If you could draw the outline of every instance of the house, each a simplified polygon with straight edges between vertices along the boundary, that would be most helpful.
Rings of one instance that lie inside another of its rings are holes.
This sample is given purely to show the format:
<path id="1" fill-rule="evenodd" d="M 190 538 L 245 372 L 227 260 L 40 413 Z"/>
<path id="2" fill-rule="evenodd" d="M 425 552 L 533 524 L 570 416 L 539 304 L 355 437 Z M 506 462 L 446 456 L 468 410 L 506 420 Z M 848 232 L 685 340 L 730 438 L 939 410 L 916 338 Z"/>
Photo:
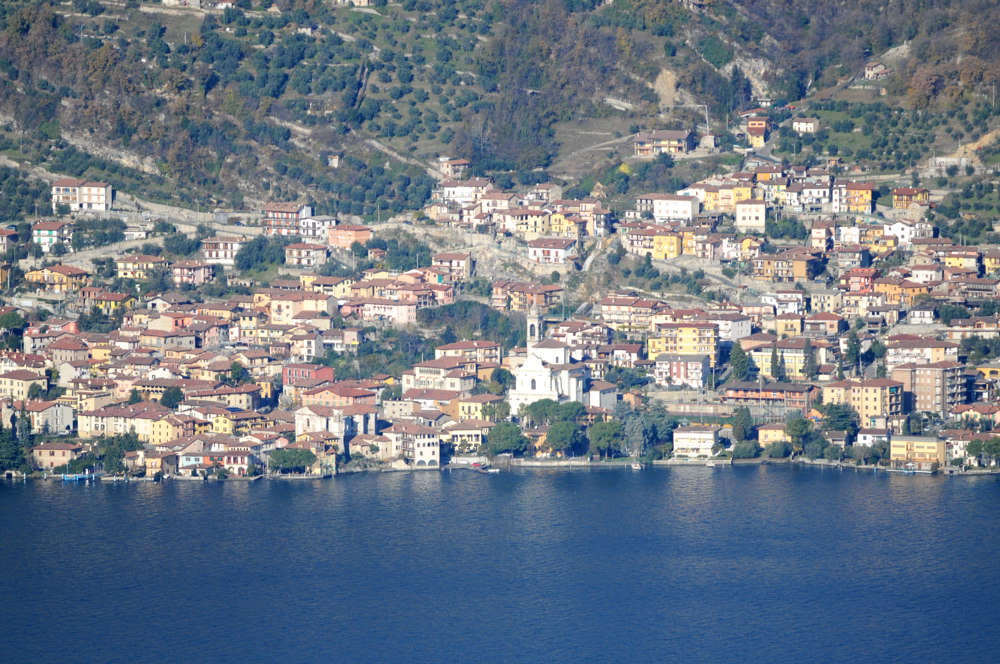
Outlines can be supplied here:
<path id="1" fill-rule="evenodd" d="M 708 354 L 696 355 L 685 355 L 669 353 L 662 353 L 656 357 L 654 374 L 656 383 L 665 386 L 683 386 L 695 389 L 700 389 L 706 386 L 711 375 L 711 363 Z"/>
<path id="2" fill-rule="evenodd" d="M 873 427 L 890 428 L 905 412 L 903 383 L 897 380 L 877 378 L 857 381 L 846 380 L 833 382 L 823 386 L 822 390 L 823 402 L 829 404 L 847 404 L 853 407 L 860 417 L 862 427 Z"/>
<path id="3" fill-rule="evenodd" d="M 900 187 L 892 190 L 892 204 L 894 209 L 905 209 L 915 203 L 921 203 L 926 204 L 929 200 L 929 192 L 927 189 L 918 187 Z"/>
<path id="4" fill-rule="evenodd" d="M 713 447 L 719 444 L 719 438 L 720 428 L 711 426 L 690 425 L 676 428 L 673 433 L 674 455 L 680 457 L 710 457 L 713 453 Z"/>
<path id="5" fill-rule="evenodd" d="M 735 203 L 735 227 L 738 231 L 764 233 L 766 226 L 766 221 L 767 205 L 765 201 L 748 199 Z"/>
<path id="6" fill-rule="evenodd" d="M 434 199 L 456 204 L 465 207 L 473 205 L 486 193 L 495 189 L 492 179 L 480 177 L 475 177 L 464 180 L 447 179 L 439 183 L 432 195 Z"/>
<path id="7" fill-rule="evenodd" d="M 165 268 L 171 265 L 169 261 L 158 256 L 139 254 L 125 256 L 115 259 L 117 277 L 122 278 L 143 280 L 148 279 L 152 276 L 154 270 L 160 268 Z"/>
<path id="8" fill-rule="evenodd" d="M 966 388 L 965 365 L 955 361 L 941 361 L 927 364 L 908 363 L 894 366 L 891 371 L 892 378 L 902 383 L 905 396 L 906 410 L 915 410 L 919 412 L 931 412 L 946 416 L 957 406 L 966 402 Z"/>
<path id="9" fill-rule="evenodd" d="M 28 370 L 20 369 L 0 374 L 0 396 L 9 397 L 16 400 L 26 400 L 34 396 L 31 392 L 32 386 L 38 385 L 37 390 L 46 391 L 48 384 L 48 380 L 45 376 Z"/>
<path id="10" fill-rule="evenodd" d="M 41 221 L 32 224 L 32 242 L 40 247 L 43 253 L 49 254 L 55 245 L 59 244 L 68 251 L 72 251 L 72 241 L 75 229 L 74 223 L 62 221 Z"/>
<path id="11" fill-rule="evenodd" d="M 329 229 L 337 225 L 339 221 L 336 217 L 321 215 L 316 216 L 310 216 L 300 220 L 300 235 L 304 240 L 316 243 L 324 243 L 327 241 Z"/>
<path id="12" fill-rule="evenodd" d="M 265 235 L 277 236 L 296 236 L 301 235 L 301 220 L 312 217 L 314 211 L 310 205 L 302 203 L 290 203 L 272 202 L 265 205 L 262 212 L 262 219 L 261 223 Z"/>
<path id="13" fill-rule="evenodd" d="M 97 287 L 86 286 L 79 289 L 79 300 L 83 311 L 88 312 L 95 307 L 103 313 L 109 316 L 119 309 L 126 310 L 134 308 L 138 302 L 135 295 L 110 291 Z"/>
<path id="14" fill-rule="evenodd" d="M 35 467 L 45 470 L 52 470 L 57 467 L 63 466 L 79 457 L 84 450 L 83 446 L 77 444 L 57 442 L 47 442 L 32 448 L 31 453 L 32 462 Z"/>
<path id="15" fill-rule="evenodd" d="M 80 210 L 99 210 L 106 211 L 111 209 L 114 193 L 111 185 L 103 182 L 96 182 L 73 178 L 62 178 L 54 181 L 51 186 L 52 211 L 55 215 L 60 213 L 60 206 L 67 206 L 71 211 Z"/>
<path id="16" fill-rule="evenodd" d="M 791 442 L 791 437 L 786 433 L 785 429 L 786 425 L 783 423 L 772 423 L 770 424 L 764 424 L 757 427 L 758 437 L 758 442 L 760 446 L 765 448 L 772 443 L 781 442 Z"/>
<path id="17" fill-rule="evenodd" d="M 456 357 L 481 364 L 499 364 L 501 359 L 501 348 L 498 343 L 485 340 L 467 340 L 435 347 L 435 359 L 446 357 Z"/>
<path id="18" fill-rule="evenodd" d="M 820 121 L 816 118 L 796 118 L 792 120 L 792 130 L 800 134 L 814 134 L 818 132 L 820 128 Z"/>
<path id="19" fill-rule="evenodd" d="M 233 237 L 216 236 L 202 241 L 202 256 L 206 263 L 215 264 L 231 267 L 235 266 L 235 257 L 247 241 L 243 238 Z"/>
<path id="20" fill-rule="evenodd" d="M 198 286 L 211 282 L 214 277 L 214 266 L 206 261 L 186 260 L 171 265 L 171 271 L 173 283 L 177 288 L 186 285 Z"/>
<path id="21" fill-rule="evenodd" d="M 822 263 L 816 254 L 800 247 L 785 250 L 775 254 L 761 254 L 752 260 L 754 278 L 777 283 L 782 283 L 811 280 L 819 271 Z"/>
<path id="22" fill-rule="evenodd" d="M 787 413 L 795 411 L 803 415 L 807 415 L 821 395 L 821 390 L 813 386 L 789 383 L 759 383 L 755 381 L 729 381 L 721 391 L 721 403 L 737 406 L 747 406 L 757 421 L 784 421 Z"/>
<path id="23" fill-rule="evenodd" d="M 693 146 L 693 135 L 691 131 L 683 130 L 655 130 L 648 132 L 641 132 L 636 134 L 633 140 L 634 153 L 636 157 L 654 157 L 660 154 L 683 154 L 691 150 Z"/>
<path id="24" fill-rule="evenodd" d="M 526 312 L 534 308 L 544 313 L 561 303 L 564 290 L 562 286 L 537 284 L 529 282 L 519 282 L 503 280 L 493 281 L 493 287 L 491 299 L 491 307 L 503 311 L 517 311 Z"/>
<path id="25" fill-rule="evenodd" d="M 332 247 L 343 249 L 350 249 L 352 245 L 356 242 L 363 245 L 373 238 L 373 230 L 366 226 L 351 224 L 340 224 L 328 229 L 327 238 L 327 244 Z"/>
<path id="26" fill-rule="evenodd" d="M 543 264 L 565 264 L 575 259 L 575 253 L 576 241 L 568 238 L 540 238 L 528 242 L 528 259 L 533 262 Z"/>
<path id="27" fill-rule="evenodd" d="M 864 77 L 867 80 L 880 80 L 889 76 L 893 71 L 881 63 L 876 61 L 871 61 L 865 64 Z"/>
<path id="28" fill-rule="evenodd" d="M 285 246 L 285 261 L 287 265 L 295 267 L 315 268 L 327 263 L 328 254 L 328 250 L 326 246 L 306 243 L 294 243 Z"/>
<path id="29" fill-rule="evenodd" d="M 471 254 L 462 252 L 446 252 L 437 254 L 432 257 L 432 266 L 446 270 L 450 281 L 456 282 L 471 279 L 474 267 L 474 261 Z"/>
<path id="30" fill-rule="evenodd" d="M 669 221 L 692 222 L 697 218 L 701 204 L 699 199 L 695 196 L 686 196 L 671 194 L 654 194 L 641 195 L 636 198 L 636 211 L 641 214 L 648 214 L 658 223 L 664 223 Z"/>
<path id="31" fill-rule="evenodd" d="M 890 440 L 890 460 L 893 465 L 902 466 L 914 465 L 920 469 L 930 469 L 935 464 L 942 466 L 947 462 L 945 441 L 936 437 L 905 435 L 893 435 Z"/>
<path id="32" fill-rule="evenodd" d="M 454 158 L 440 157 L 437 163 L 439 169 L 446 179 L 459 179 L 463 178 L 470 164 L 469 160 L 458 158 Z"/>
<path id="33" fill-rule="evenodd" d="M 66 293 L 78 290 L 86 283 L 90 275 L 86 270 L 73 266 L 60 264 L 33 270 L 25 274 L 25 280 L 29 283 L 44 285 L 44 290 L 54 293 Z"/>
<path id="34" fill-rule="evenodd" d="M 415 423 L 397 421 L 380 433 L 389 441 L 382 455 L 383 459 L 402 458 L 410 465 L 417 468 L 438 468 L 440 464 L 440 457 L 441 435 L 438 430 Z"/>
<path id="35" fill-rule="evenodd" d="M 718 359 L 719 341 L 719 327 L 716 323 L 688 321 L 689 322 L 659 323 L 655 325 L 652 335 L 647 340 L 647 357 L 656 358 L 665 353 L 679 355 L 708 355 L 710 366 L 714 366 Z"/>

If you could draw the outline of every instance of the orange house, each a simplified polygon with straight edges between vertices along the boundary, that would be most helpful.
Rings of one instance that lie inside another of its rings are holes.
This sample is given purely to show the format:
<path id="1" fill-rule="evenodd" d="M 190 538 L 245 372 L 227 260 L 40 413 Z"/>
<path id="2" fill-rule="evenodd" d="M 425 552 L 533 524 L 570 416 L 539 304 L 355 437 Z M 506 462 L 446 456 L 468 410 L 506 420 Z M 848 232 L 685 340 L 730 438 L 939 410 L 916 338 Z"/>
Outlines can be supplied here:
<path id="1" fill-rule="evenodd" d="M 349 224 L 342 224 L 328 228 L 328 244 L 333 247 L 345 249 L 349 249 L 355 241 L 363 245 L 373 237 L 373 232 L 369 227 Z"/>

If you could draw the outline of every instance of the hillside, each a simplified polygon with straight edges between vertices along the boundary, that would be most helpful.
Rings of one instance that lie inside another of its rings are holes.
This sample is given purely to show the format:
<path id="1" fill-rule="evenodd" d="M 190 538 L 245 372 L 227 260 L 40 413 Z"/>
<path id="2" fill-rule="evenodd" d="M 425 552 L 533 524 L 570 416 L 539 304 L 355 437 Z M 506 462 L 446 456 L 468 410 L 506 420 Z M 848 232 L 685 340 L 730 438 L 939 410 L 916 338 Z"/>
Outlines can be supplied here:
<path id="1" fill-rule="evenodd" d="M 857 2 L 848 7 L 832 0 L 809 3 L 807 11 L 777 0 L 680 4 L 663 0 L 488 0 L 375 2 L 371 8 L 352 8 L 314 0 L 241 0 L 225 11 L 128 2 L 13 0 L 0 4 L 0 112 L 5 118 L 0 150 L 16 159 L 44 162 L 50 170 L 107 179 L 155 199 L 196 206 L 239 206 L 273 198 L 309 198 L 322 210 L 368 215 L 417 208 L 434 184 L 428 168 L 438 154 L 469 157 L 476 172 L 513 171 L 523 181 L 546 177 L 540 170 L 571 150 L 572 133 L 554 129 L 586 122 L 620 137 L 623 127 L 704 124 L 702 109 L 673 107 L 706 104 L 715 131 L 725 130 L 724 117 L 759 95 L 793 100 L 850 79 L 872 55 L 906 42 L 896 73 L 884 85 L 903 103 L 918 108 L 961 104 L 992 89 L 999 77 L 1000 27 L 980 18 L 997 10 L 994 2 Z M 330 156 L 343 157 L 336 169 Z"/>

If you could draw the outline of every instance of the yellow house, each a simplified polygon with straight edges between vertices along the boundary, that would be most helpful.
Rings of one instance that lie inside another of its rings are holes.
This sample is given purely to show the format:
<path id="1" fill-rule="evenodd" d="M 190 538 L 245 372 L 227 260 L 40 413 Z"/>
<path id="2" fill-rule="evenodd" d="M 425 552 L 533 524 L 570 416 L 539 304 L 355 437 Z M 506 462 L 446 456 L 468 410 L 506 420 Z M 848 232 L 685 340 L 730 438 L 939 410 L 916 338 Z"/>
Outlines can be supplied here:
<path id="1" fill-rule="evenodd" d="M 149 427 L 149 442 L 153 445 L 160 445 L 181 437 L 203 434 L 210 430 L 211 424 L 207 421 L 181 415 L 175 415 L 152 421 Z"/>
<path id="2" fill-rule="evenodd" d="M 678 232 L 682 240 L 682 253 L 685 255 L 696 255 L 696 234 L 695 229 L 688 227 L 683 227 L 678 229 Z"/>
<path id="3" fill-rule="evenodd" d="M 169 266 L 170 262 L 163 258 L 150 255 L 137 254 L 122 257 L 115 260 L 117 276 L 120 278 L 128 278 L 144 280 L 149 278 L 155 268 Z"/>
<path id="4" fill-rule="evenodd" d="M 914 203 L 927 203 L 929 200 L 929 191 L 923 188 L 907 187 L 902 187 L 892 190 L 893 209 L 903 209 L 907 208 Z"/>
<path id="5" fill-rule="evenodd" d="M 871 213 L 873 210 L 873 205 L 874 185 L 870 183 L 859 183 L 851 182 L 846 185 L 845 190 L 846 207 L 848 212 L 865 213 Z"/>
<path id="6" fill-rule="evenodd" d="M 550 235 L 558 237 L 579 237 L 580 231 L 579 218 L 561 212 L 557 212 L 550 215 L 549 219 Z"/>
<path id="7" fill-rule="evenodd" d="M 802 333 L 803 321 L 802 316 L 790 313 L 778 315 L 775 319 L 775 334 L 779 337 L 794 337 L 798 336 Z"/>
<path id="8" fill-rule="evenodd" d="M 29 283 L 44 285 L 46 291 L 57 293 L 63 293 L 77 290 L 86 284 L 89 274 L 86 270 L 69 265 L 55 265 L 31 271 L 25 275 L 25 280 Z"/>
<path id="9" fill-rule="evenodd" d="M 766 447 L 770 444 L 776 442 L 791 442 L 791 439 L 785 431 L 785 424 L 768 424 L 762 425 L 757 428 L 758 434 L 758 442 L 762 447 Z"/>
<path id="10" fill-rule="evenodd" d="M 457 398 L 457 420 L 462 421 L 475 420 L 492 422 L 496 420 L 495 413 L 496 406 L 505 399 L 501 396 L 492 394 L 481 394 Z"/>
<path id="11" fill-rule="evenodd" d="M 716 186 L 703 186 L 704 196 L 703 205 L 705 210 L 711 211 L 718 210 L 720 202 L 719 188 Z"/>
<path id="12" fill-rule="evenodd" d="M 935 463 L 942 465 L 947 462 L 945 441 L 932 437 L 901 435 L 893 435 L 890 442 L 890 460 L 895 463 L 912 463 L 921 465 L 925 464 L 929 465 Z"/>
<path id="13" fill-rule="evenodd" d="M 682 239 L 678 234 L 670 232 L 664 232 L 658 234 L 653 237 L 653 246 L 652 257 L 661 260 L 666 260 L 678 258 L 682 255 Z"/>
<path id="14" fill-rule="evenodd" d="M 961 250 L 953 250 L 946 253 L 944 258 L 946 267 L 970 269 L 978 269 L 981 255 L 979 251 L 972 249 L 965 249 Z"/>
<path id="15" fill-rule="evenodd" d="M 655 335 L 647 340 L 647 357 L 655 358 L 664 353 L 687 355 L 708 355 L 712 366 L 716 363 L 718 355 L 719 339 L 718 325 L 714 323 L 696 322 L 681 322 L 679 323 L 660 323 L 655 326 Z"/>
<path id="16" fill-rule="evenodd" d="M 884 426 L 888 419 L 902 415 L 903 411 L 903 384 L 898 381 L 879 378 L 860 381 L 838 381 L 822 387 L 823 403 L 849 404 L 859 413 L 862 427 Z"/>
<path id="17" fill-rule="evenodd" d="M 249 433 L 252 428 L 262 426 L 266 421 L 266 417 L 258 413 L 250 411 L 227 411 L 213 416 L 211 424 L 213 433 L 232 435 L 245 435 Z"/>
<path id="18" fill-rule="evenodd" d="M 44 375 L 40 375 L 31 371 L 20 369 L 0 374 L 0 396 L 10 397 L 16 400 L 24 400 L 28 398 L 32 385 L 38 385 L 41 390 L 47 389 L 47 379 Z"/>

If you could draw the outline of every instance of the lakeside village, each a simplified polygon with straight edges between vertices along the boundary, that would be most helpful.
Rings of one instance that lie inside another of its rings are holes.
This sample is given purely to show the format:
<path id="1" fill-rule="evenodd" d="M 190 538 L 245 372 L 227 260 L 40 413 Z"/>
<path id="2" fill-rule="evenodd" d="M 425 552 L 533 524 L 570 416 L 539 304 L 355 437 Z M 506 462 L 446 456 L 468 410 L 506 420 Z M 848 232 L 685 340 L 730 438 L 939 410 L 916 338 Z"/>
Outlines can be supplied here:
<path id="1" fill-rule="evenodd" d="M 116 194 L 110 184 L 63 178 L 51 183 L 53 218 L 0 231 L 4 251 L 28 245 L 35 262 L 0 268 L 8 296 L 0 314 L 5 349 L 0 354 L 0 471 L 42 474 L 214 478 L 285 474 L 324 476 L 352 469 L 436 469 L 461 460 L 638 460 L 704 464 L 739 459 L 796 459 L 911 471 L 988 472 L 999 455 L 1000 381 L 1000 248 L 963 246 L 941 236 L 926 212 L 935 204 L 926 188 L 900 185 L 878 200 L 876 183 L 839 177 L 827 166 L 800 169 L 752 155 L 736 171 L 670 191 L 638 196 L 632 210 L 609 210 L 599 190 L 589 199 L 567 200 L 556 183 L 503 191 L 487 178 L 465 178 L 463 160 L 442 161 L 447 177 L 401 242 L 384 240 L 381 227 L 316 214 L 308 203 L 274 202 L 230 235 L 172 233 L 160 252 L 86 258 L 78 238 L 95 212 L 112 211 Z M 680 155 L 694 148 L 689 131 L 655 131 L 635 136 L 635 156 Z M 431 253 L 410 269 L 390 269 L 390 257 L 433 230 L 465 245 Z M 800 240 L 765 237 L 775 220 L 794 212 L 807 221 Z M 606 290 L 566 306 L 589 272 L 602 270 Z M 504 260 L 535 269 L 533 280 L 497 279 Z M 269 260 L 282 267 L 264 284 L 238 275 Z M 658 280 L 651 291 L 621 290 L 628 275 Z M 413 340 L 438 340 L 431 353 L 419 355 Z M 683 261 L 701 267 L 693 273 L 670 268 Z M 748 132 L 766 140 L 767 122 Z M 147 231 L 129 229 L 130 239 L 152 237 Z"/>

